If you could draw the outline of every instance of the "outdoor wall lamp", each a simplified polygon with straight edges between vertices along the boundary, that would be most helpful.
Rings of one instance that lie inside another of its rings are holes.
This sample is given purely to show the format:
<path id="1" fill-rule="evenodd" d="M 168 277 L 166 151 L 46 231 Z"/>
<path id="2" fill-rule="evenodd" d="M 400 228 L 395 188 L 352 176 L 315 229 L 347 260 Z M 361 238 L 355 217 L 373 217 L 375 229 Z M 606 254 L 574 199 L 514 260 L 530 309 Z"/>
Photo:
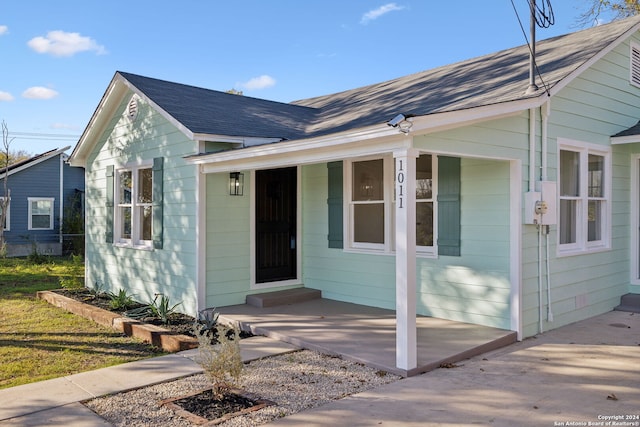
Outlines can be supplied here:
<path id="1" fill-rule="evenodd" d="M 408 120 L 412 115 L 399 114 L 387 122 L 388 125 L 398 129 L 401 132 L 405 134 L 405 135 L 409 133 L 413 124 L 412 122 Z"/>
<path id="2" fill-rule="evenodd" d="M 231 172 L 229 175 L 229 194 L 232 196 L 243 196 L 244 178 L 244 174 L 240 172 Z"/>

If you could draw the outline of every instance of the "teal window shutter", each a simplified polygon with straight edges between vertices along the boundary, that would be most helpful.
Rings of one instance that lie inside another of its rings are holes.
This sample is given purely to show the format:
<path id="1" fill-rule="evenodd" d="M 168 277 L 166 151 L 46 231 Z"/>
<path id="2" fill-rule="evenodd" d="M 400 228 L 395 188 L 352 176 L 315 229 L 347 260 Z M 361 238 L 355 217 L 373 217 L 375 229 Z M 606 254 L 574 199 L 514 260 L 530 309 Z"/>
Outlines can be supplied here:
<path id="1" fill-rule="evenodd" d="M 163 167 L 164 159 L 160 157 L 153 160 L 153 179 L 152 183 L 153 187 L 152 220 L 153 245 L 155 249 L 163 249 Z"/>
<path id="2" fill-rule="evenodd" d="M 343 161 L 327 162 L 328 174 L 328 231 L 328 248 L 343 248 Z"/>
<path id="3" fill-rule="evenodd" d="M 106 197 L 105 210 L 106 208 L 105 217 L 106 221 L 105 228 L 106 229 L 105 234 L 106 243 L 113 243 L 114 239 L 113 235 L 114 233 L 114 165 L 109 165 L 106 169 Z"/>
<path id="4" fill-rule="evenodd" d="M 438 255 L 460 256 L 461 236 L 461 207 L 460 196 L 461 180 L 460 176 L 461 170 L 461 165 L 460 158 L 452 157 L 438 156 L 438 179 L 437 183 L 438 189 Z"/>

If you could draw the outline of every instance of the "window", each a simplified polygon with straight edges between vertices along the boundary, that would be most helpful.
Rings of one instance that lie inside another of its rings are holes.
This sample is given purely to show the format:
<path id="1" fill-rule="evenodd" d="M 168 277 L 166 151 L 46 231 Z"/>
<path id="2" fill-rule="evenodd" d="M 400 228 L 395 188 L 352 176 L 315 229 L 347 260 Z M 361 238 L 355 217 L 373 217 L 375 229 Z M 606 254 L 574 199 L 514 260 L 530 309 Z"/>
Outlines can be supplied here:
<path id="1" fill-rule="evenodd" d="M 54 198 L 28 198 L 28 230 L 53 230 L 53 220 Z"/>
<path id="2" fill-rule="evenodd" d="M 7 210 L 5 220 L 3 225 L 3 229 L 6 231 L 10 231 L 10 203 L 8 203 L 7 206 Z M 7 199 L 4 197 L 0 197 L 0 215 L 4 206 L 4 201 Z"/>
<path id="3" fill-rule="evenodd" d="M 434 227 L 433 176 L 433 160 L 431 155 L 420 155 L 416 161 L 416 244 L 419 250 L 428 247 L 433 247 L 434 241 Z"/>
<path id="4" fill-rule="evenodd" d="M 152 219 L 153 197 L 153 171 L 150 165 L 118 170 L 116 175 L 115 242 L 132 246 L 152 246 Z"/>
<path id="5" fill-rule="evenodd" d="M 609 243 L 610 204 L 609 200 L 611 176 L 610 166 L 610 154 L 599 147 L 584 144 L 580 145 L 573 145 L 561 144 L 559 156 L 559 173 L 560 177 L 559 188 L 559 252 L 576 252 L 608 247 Z"/>
<path id="6" fill-rule="evenodd" d="M 389 174 L 393 169 L 393 158 L 385 158 L 357 161 L 351 162 L 351 171 L 349 206 L 350 247 L 356 249 L 381 250 L 389 252 L 393 251 L 393 234 L 395 230 L 393 222 L 395 203 L 393 199 L 394 187 L 393 177 Z M 416 240 L 417 250 L 422 253 L 433 253 L 434 248 L 435 170 L 434 164 L 435 156 L 424 154 L 416 158 Z"/>
<path id="7" fill-rule="evenodd" d="M 385 244 L 385 200 L 384 159 L 379 159 L 353 162 L 352 167 L 351 212 L 353 220 L 353 240 L 354 246 L 375 248 Z"/>

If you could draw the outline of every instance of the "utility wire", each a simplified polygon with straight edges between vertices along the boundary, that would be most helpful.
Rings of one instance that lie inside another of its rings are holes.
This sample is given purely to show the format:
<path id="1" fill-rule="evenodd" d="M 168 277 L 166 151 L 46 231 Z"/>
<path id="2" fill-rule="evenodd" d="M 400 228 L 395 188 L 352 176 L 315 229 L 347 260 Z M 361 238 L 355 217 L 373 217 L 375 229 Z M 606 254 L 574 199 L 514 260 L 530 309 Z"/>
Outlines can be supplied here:
<path id="1" fill-rule="evenodd" d="M 70 134 L 63 134 L 41 133 L 17 132 L 11 132 L 12 138 L 17 139 L 41 140 L 62 141 L 77 141 L 80 137 L 80 135 Z"/>
<path id="2" fill-rule="evenodd" d="M 553 10 L 551 5 L 550 0 L 542 0 L 542 6 L 536 3 L 535 4 L 535 0 L 528 0 L 529 5 L 531 11 L 532 5 L 534 10 L 534 18 L 537 25 L 541 28 L 548 28 L 555 24 L 555 19 Z"/>
<path id="3" fill-rule="evenodd" d="M 524 37 L 535 67 L 536 73 L 540 79 L 542 84 L 544 86 L 546 94 L 550 95 L 549 89 L 543 78 L 541 73 L 537 64 L 536 58 L 533 56 L 533 52 L 525 30 L 513 0 L 510 0 L 522 32 Z M 549 10 L 549 15 L 547 15 L 544 12 L 546 22 L 551 22 L 551 24 L 548 24 L 546 28 L 554 23 L 553 12 L 551 8 L 550 0 L 542 0 L 547 3 Z M 533 0 L 528 0 L 529 5 L 531 6 L 531 1 Z M 536 24 L 538 24 L 537 17 L 536 19 Z M 549 16 L 552 18 L 549 21 Z M 538 8 L 536 5 L 536 11 Z"/>

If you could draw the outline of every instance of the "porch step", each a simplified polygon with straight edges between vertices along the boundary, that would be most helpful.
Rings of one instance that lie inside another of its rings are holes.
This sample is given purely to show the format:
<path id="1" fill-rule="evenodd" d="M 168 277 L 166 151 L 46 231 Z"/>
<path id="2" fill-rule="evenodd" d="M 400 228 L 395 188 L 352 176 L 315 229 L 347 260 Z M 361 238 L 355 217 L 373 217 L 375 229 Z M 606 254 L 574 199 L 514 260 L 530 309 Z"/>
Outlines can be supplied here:
<path id="1" fill-rule="evenodd" d="M 246 304 L 261 308 L 274 306 L 291 304 L 311 300 L 321 298 L 321 292 L 322 291 L 308 288 L 297 288 L 293 289 L 256 294 L 248 295 L 246 298 Z"/>
<path id="2" fill-rule="evenodd" d="M 636 313 L 640 313 L 640 294 L 633 294 L 629 293 L 622 296 L 620 305 L 616 306 L 613 310 L 619 311 L 623 311 Z"/>

